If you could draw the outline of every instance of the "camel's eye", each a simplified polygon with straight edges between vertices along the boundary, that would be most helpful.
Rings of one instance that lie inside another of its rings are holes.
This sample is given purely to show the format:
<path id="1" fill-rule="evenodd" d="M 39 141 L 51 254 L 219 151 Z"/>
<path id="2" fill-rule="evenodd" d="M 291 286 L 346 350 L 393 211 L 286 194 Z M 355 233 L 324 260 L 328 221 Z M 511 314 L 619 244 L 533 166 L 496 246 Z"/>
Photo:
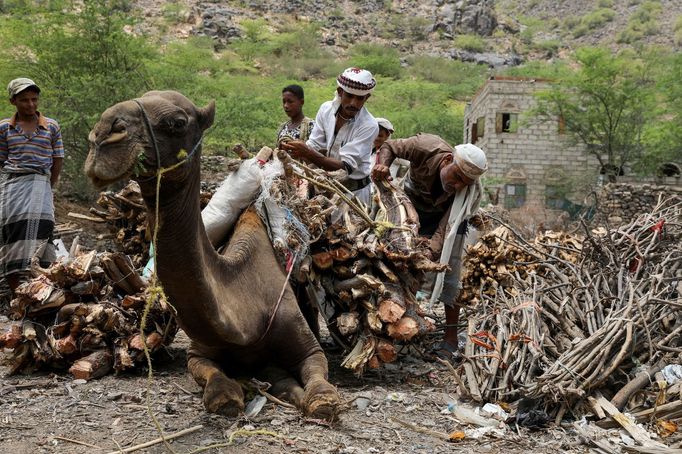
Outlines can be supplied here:
<path id="1" fill-rule="evenodd" d="M 112 125 L 111 130 L 112 133 L 119 133 L 125 131 L 127 124 L 123 119 L 117 118 Z"/>
<path id="2" fill-rule="evenodd" d="M 164 126 L 171 134 L 175 134 L 179 135 L 184 133 L 186 129 L 188 121 L 186 117 L 182 116 L 177 116 L 169 118 L 164 121 Z"/>

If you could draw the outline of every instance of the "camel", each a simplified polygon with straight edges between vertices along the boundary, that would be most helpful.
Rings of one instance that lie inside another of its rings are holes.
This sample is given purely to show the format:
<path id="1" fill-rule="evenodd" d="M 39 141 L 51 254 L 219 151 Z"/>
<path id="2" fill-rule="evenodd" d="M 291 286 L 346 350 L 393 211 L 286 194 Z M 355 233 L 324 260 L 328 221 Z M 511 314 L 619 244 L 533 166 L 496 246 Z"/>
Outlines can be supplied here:
<path id="1" fill-rule="evenodd" d="M 171 91 L 150 91 L 139 98 L 118 103 L 105 111 L 89 135 L 90 150 L 85 163 L 85 173 L 98 188 L 132 176 L 139 183 L 147 208 L 150 225 L 159 224 L 156 248 L 157 275 L 170 302 L 177 311 L 178 322 L 191 341 L 188 357 L 188 369 L 203 390 L 203 404 L 208 411 L 234 417 L 244 410 L 244 393 L 235 377 L 252 376 L 272 384 L 271 393 L 296 405 L 304 414 L 317 418 L 331 420 L 335 418 L 340 400 L 336 388 L 327 381 L 328 365 L 323 351 L 301 312 L 283 269 L 279 265 L 265 228 L 255 210 L 249 209 L 242 214 L 222 254 L 215 251 L 206 234 L 200 212 L 200 159 L 202 134 L 214 122 L 215 102 L 199 109 L 182 94 Z M 158 200 L 159 219 L 155 219 L 157 171 L 173 167 L 162 175 Z"/>

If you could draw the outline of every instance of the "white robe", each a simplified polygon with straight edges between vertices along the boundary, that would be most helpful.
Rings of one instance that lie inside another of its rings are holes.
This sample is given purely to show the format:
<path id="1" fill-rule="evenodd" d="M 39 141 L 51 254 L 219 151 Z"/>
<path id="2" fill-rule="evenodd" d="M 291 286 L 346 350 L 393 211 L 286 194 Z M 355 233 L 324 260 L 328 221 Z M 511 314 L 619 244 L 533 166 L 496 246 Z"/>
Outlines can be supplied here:
<path id="1" fill-rule="evenodd" d="M 371 153 L 374 140 L 378 134 L 379 128 L 375 119 L 364 106 L 353 119 L 342 126 L 338 133 L 338 137 L 334 133 L 336 122 L 336 113 L 340 106 L 340 101 L 336 97 L 334 100 L 323 103 L 317 113 L 314 127 L 306 144 L 316 151 L 327 150 L 328 157 L 340 160 L 350 168 L 349 177 L 358 180 L 369 176 L 371 165 Z M 364 203 L 369 205 L 371 190 L 371 184 L 366 187 L 354 192 L 355 196 Z M 341 143 L 336 143 L 338 138 Z"/>

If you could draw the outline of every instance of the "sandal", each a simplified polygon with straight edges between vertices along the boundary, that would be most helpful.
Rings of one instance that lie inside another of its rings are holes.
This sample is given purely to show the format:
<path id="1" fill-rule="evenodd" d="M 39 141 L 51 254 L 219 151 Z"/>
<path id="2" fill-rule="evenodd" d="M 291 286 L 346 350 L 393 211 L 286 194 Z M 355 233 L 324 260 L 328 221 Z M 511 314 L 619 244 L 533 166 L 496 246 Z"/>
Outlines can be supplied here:
<path id="1" fill-rule="evenodd" d="M 436 358 L 448 361 L 454 365 L 459 364 L 462 360 L 462 356 L 457 347 L 453 346 L 449 343 L 445 341 L 442 341 L 434 347 L 431 351 L 432 356 L 435 361 Z"/>

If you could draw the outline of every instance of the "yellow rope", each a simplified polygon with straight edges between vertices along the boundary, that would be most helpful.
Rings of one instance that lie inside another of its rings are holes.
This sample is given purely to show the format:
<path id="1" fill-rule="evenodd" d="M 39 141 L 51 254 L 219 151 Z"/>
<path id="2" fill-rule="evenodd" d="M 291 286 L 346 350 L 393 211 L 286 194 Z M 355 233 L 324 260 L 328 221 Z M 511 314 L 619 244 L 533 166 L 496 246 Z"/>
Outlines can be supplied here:
<path id="1" fill-rule="evenodd" d="M 145 330 L 148 315 L 154 302 L 157 298 L 167 304 L 176 312 L 173 306 L 168 300 L 162 287 L 158 281 L 157 274 L 157 259 L 155 257 L 153 270 L 150 283 L 147 289 L 147 294 L 145 305 L 140 323 L 140 332 L 142 339 L 143 349 L 148 367 L 146 397 L 146 403 L 147 411 L 151 418 L 167 450 L 172 453 L 176 453 L 169 444 L 166 439 L 160 424 L 151 408 L 150 395 L 153 377 L 153 369 L 150 352 L 147 346 Z M 155 223 L 152 238 L 152 243 L 155 256 L 158 255 L 157 239 L 160 222 L 159 221 L 159 206 L 161 179 L 163 175 L 167 172 L 175 169 L 184 163 L 188 156 L 186 150 L 181 150 L 177 156 L 180 161 L 170 167 L 164 168 L 160 168 L 157 172 L 157 177 L 155 199 Z"/>

